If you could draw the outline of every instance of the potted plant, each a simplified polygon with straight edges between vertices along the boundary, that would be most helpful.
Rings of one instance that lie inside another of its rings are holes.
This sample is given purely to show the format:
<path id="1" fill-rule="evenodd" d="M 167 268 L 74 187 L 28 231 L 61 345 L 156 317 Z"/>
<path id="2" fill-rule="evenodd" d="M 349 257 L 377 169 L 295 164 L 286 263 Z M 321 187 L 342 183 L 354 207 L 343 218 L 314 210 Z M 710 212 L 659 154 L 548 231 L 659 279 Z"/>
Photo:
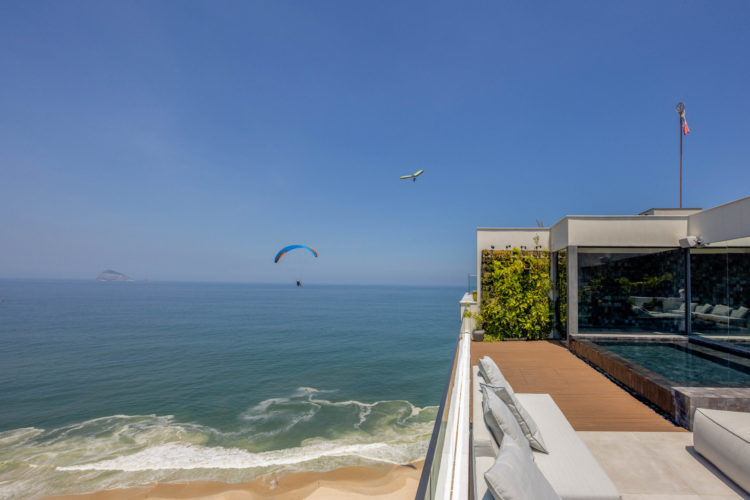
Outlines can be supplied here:
<path id="1" fill-rule="evenodd" d="M 483 341 L 484 333 L 485 333 L 482 328 L 484 320 L 480 312 L 472 312 L 467 308 L 464 313 L 464 318 L 470 319 L 474 319 L 474 328 L 472 331 L 472 340 L 479 342 Z"/>

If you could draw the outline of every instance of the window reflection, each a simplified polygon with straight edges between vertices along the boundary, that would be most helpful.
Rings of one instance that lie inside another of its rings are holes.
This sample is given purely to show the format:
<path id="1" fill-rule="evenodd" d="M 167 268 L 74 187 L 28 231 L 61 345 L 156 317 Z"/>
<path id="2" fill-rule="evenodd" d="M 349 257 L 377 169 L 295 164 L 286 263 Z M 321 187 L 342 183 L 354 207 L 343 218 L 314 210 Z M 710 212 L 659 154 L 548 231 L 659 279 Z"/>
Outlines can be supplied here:
<path id="1" fill-rule="evenodd" d="M 578 263 L 579 296 L 578 307 L 579 332 L 604 331 L 682 333 L 685 329 L 684 289 L 685 285 L 685 269 L 684 252 L 679 249 L 669 249 L 579 248 Z"/>
<path id="2" fill-rule="evenodd" d="M 732 246 L 732 242 L 714 243 L 706 248 L 691 249 L 691 288 L 692 300 L 691 309 L 692 329 L 694 334 L 721 337 L 750 336 L 750 247 Z M 736 240 L 736 244 L 747 244 L 747 239 Z"/>

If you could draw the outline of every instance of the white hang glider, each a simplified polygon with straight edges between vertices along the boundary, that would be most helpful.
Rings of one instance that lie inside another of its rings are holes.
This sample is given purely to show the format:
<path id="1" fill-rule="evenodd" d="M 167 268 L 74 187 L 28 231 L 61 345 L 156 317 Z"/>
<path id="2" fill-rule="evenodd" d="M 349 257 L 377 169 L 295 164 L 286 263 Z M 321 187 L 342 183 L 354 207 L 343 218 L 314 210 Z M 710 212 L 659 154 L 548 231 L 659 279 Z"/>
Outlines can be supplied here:
<path id="1" fill-rule="evenodd" d="M 401 178 L 399 179 L 413 179 L 414 182 L 416 182 L 418 176 L 422 174 L 425 171 L 421 169 L 416 172 L 412 174 L 399 177 Z"/>

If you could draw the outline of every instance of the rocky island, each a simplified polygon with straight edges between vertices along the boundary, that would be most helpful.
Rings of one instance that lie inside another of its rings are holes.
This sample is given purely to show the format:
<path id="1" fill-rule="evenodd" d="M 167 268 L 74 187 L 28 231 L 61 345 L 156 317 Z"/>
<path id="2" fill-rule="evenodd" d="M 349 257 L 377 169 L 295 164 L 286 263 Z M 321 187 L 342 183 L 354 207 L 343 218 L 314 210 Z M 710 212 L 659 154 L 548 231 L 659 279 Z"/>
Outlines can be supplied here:
<path id="1" fill-rule="evenodd" d="M 131 282 L 135 281 L 135 280 L 123 274 L 113 270 L 104 270 L 97 276 L 97 281 L 102 281 L 106 282 L 113 281 L 120 281 Z"/>

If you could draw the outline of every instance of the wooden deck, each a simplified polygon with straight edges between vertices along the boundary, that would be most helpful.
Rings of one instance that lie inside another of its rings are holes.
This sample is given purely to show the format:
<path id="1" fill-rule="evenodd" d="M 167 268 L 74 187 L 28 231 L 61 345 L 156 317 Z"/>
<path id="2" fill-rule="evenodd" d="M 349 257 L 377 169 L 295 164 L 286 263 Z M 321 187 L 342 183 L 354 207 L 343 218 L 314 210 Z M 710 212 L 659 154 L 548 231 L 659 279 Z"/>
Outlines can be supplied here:
<path id="1" fill-rule="evenodd" d="M 550 341 L 508 341 L 495 343 L 471 342 L 471 362 L 474 367 L 480 357 L 487 355 L 495 361 L 516 393 L 549 393 L 576 431 L 653 431 L 657 432 L 674 431 L 685 431 L 664 418 L 574 355 L 561 343 Z"/>

